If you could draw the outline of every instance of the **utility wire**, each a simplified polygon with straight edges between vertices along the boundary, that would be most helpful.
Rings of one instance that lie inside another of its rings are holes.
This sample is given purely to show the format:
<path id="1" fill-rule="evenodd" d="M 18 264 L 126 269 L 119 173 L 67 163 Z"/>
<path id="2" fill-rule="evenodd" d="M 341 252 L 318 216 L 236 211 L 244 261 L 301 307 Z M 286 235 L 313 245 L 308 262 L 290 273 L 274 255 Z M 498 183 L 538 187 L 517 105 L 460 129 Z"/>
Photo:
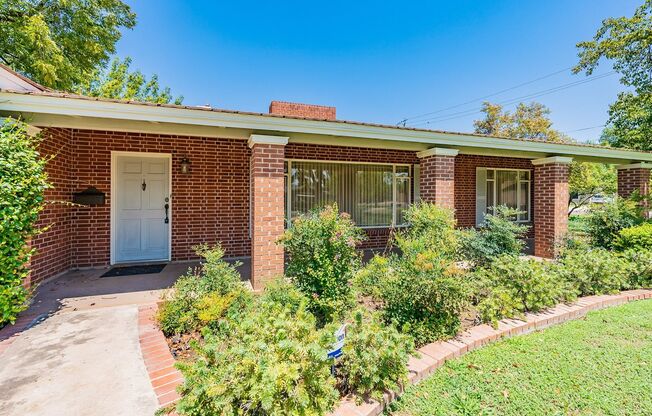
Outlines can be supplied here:
<path id="1" fill-rule="evenodd" d="M 539 91 L 518 97 L 495 103 L 497 104 L 507 106 L 518 103 L 522 101 L 543 96 L 567 89 L 590 82 L 598 80 L 612 75 L 616 73 L 616 71 L 611 71 L 604 74 L 596 75 L 580 80 Z M 476 109 L 466 110 L 434 117 L 416 122 L 411 124 L 414 126 L 441 122 L 459 118 L 482 112 L 481 107 Z"/>
<path id="2" fill-rule="evenodd" d="M 591 130 L 599 128 L 605 127 L 605 124 L 600 125 L 596 126 L 581 128 L 573 130 L 570 130 L 562 132 L 563 133 L 569 133 L 582 131 Z"/>
<path id="3" fill-rule="evenodd" d="M 568 71 L 574 67 L 571 66 L 545 75 L 535 79 L 507 88 L 491 94 L 480 97 L 455 105 L 430 112 L 417 115 L 405 118 L 397 124 L 405 126 L 408 121 L 439 113 L 456 108 L 479 101 L 514 90 L 527 85 L 546 79 L 558 74 Z"/>

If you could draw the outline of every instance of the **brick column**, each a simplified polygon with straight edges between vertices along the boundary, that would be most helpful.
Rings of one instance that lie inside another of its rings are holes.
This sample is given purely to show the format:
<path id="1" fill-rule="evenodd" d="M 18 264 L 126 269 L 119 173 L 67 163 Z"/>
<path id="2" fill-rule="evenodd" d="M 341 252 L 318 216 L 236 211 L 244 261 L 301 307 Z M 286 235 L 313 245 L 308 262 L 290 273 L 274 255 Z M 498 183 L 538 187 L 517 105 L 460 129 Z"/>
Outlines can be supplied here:
<path id="1" fill-rule="evenodd" d="M 284 273 L 284 251 L 277 241 L 284 231 L 284 147 L 288 141 L 287 137 L 251 135 L 248 144 L 252 150 L 250 163 L 251 173 L 251 219 L 251 282 L 254 290 L 261 290 L 264 286 L 265 281 Z"/>
<path id="2" fill-rule="evenodd" d="M 451 209 L 454 209 L 454 177 L 455 157 L 458 153 L 457 149 L 437 148 L 433 148 L 417 153 L 417 155 L 420 159 L 420 199 L 427 202 L 432 202 L 439 206 Z"/>
<path id="3" fill-rule="evenodd" d="M 569 190 L 568 184 L 569 172 L 569 166 L 572 161 L 571 157 L 550 157 L 531 161 L 534 166 L 534 216 L 533 214 L 535 240 L 534 249 L 536 256 L 551 258 L 555 256 L 555 244 L 566 234 L 568 225 L 568 212 Z"/>
<path id="4" fill-rule="evenodd" d="M 649 194 L 650 173 L 650 169 L 652 169 L 652 164 L 648 163 L 637 163 L 639 164 L 622 165 L 617 167 L 618 177 L 618 196 L 625 198 L 631 196 L 636 190 L 641 196 L 645 196 Z"/>

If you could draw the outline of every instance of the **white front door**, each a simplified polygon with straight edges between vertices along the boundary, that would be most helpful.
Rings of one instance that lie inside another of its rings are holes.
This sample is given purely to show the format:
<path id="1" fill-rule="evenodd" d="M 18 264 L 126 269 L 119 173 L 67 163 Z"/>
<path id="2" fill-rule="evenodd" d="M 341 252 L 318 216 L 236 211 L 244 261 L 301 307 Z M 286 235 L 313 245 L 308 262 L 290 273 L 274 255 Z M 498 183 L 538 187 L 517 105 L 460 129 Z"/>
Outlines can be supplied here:
<path id="1" fill-rule="evenodd" d="M 163 157 L 117 156 L 116 160 L 116 180 L 116 195 L 114 257 L 116 263 L 123 262 L 131 262 L 165 260 L 169 260 L 170 207 L 169 182 L 169 158 Z"/>

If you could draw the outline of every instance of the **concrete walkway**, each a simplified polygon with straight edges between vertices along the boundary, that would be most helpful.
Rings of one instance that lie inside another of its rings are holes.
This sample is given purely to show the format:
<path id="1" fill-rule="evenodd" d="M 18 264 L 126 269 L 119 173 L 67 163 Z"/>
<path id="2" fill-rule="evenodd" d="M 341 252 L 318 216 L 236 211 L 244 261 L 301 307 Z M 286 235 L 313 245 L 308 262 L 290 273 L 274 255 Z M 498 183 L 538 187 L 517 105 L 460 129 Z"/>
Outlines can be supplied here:
<path id="1" fill-rule="evenodd" d="M 153 415 L 159 406 L 141 355 L 138 334 L 138 306 L 130 305 L 91 310 L 60 313 L 25 331 L 0 355 L 0 415 L 31 415 L 35 416 L 78 415 Z"/>

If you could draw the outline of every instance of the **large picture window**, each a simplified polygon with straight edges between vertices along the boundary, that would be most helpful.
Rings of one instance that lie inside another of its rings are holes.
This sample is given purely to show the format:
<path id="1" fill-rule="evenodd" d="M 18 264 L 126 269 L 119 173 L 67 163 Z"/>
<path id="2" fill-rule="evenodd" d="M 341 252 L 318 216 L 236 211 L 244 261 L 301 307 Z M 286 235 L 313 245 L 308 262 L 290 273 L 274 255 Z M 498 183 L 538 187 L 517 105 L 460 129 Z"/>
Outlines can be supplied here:
<path id="1" fill-rule="evenodd" d="M 361 164 L 353 163 L 288 160 L 286 164 L 286 214 L 288 222 L 299 215 L 336 202 L 341 211 L 349 213 L 359 227 L 374 227 L 404 225 L 404 212 L 411 202 L 411 178 L 410 165 Z"/>
<path id="2" fill-rule="evenodd" d="M 531 174 L 529 170 L 494 169 L 490 168 L 477 168 L 477 222 L 481 223 L 487 213 L 493 213 L 495 207 L 503 205 L 521 211 L 516 220 L 519 222 L 530 222 L 531 204 Z"/>

